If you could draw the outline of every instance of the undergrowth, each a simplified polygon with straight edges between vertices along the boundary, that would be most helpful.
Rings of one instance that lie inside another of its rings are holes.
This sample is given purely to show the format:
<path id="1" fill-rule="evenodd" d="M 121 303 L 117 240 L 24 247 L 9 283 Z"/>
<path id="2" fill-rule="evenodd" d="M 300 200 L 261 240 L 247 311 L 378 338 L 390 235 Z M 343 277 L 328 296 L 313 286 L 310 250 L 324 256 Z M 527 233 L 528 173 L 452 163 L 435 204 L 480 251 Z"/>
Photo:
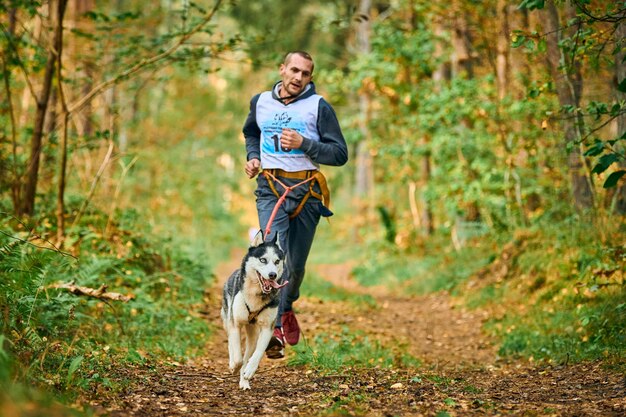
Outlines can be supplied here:
<path id="1" fill-rule="evenodd" d="M 377 304 L 375 298 L 369 294 L 356 294 L 346 289 L 337 286 L 315 273 L 308 273 L 300 289 L 301 296 L 313 299 L 319 299 L 327 301 L 347 302 L 352 304 L 358 308 L 360 307 L 368 309 L 376 308 Z"/>
<path id="2" fill-rule="evenodd" d="M 132 227 L 115 227 L 105 236 L 102 231 L 103 216 L 96 212 L 90 214 L 71 234 L 66 246 L 69 253 L 41 248 L 52 248 L 49 242 L 34 232 L 35 225 L 26 225 L 11 217 L 2 218 L 0 241 L 0 308 L 3 318 L 0 348 L 0 384 L 12 404 L 22 404 L 33 396 L 46 397 L 46 391 L 56 398 L 67 396 L 69 403 L 82 392 L 100 395 L 118 391 L 124 387 L 127 367 L 151 368 L 158 363 L 180 361 L 201 351 L 212 330 L 202 315 L 204 291 L 212 279 L 210 261 L 192 259 L 170 240 L 141 233 Z M 129 302 L 75 295 L 63 289 L 53 288 L 56 283 L 72 283 L 78 286 L 96 289 L 106 286 L 105 291 L 119 293 L 133 297 Z M 44 219 L 38 221 L 43 224 L 53 221 Z"/>
<path id="3" fill-rule="evenodd" d="M 486 328 L 493 334 L 501 338 L 500 354 L 562 364 L 587 360 L 600 360 L 623 367 L 626 349 L 626 251 L 623 234 L 618 230 L 603 231 L 577 219 L 569 219 L 559 224 L 547 225 L 524 236 L 518 249 L 507 262 L 506 272 L 487 280 L 469 298 L 473 297 L 473 304 L 496 312 Z M 506 305 L 510 307 L 503 311 L 498 305 Z"/>
<path id="4" fill-rule="evenodd" d="M 416 368 L 420 366 L 420 362 L 415 358 L 403 352 L 393 350 L 382 345 L 379 341 L 371 339 L 362 332 L 352 332 L 345 327 L 340 334 L 319 334 L 311 341 L 299 344 L 293 347 L 295 355 L 290 357 L 288 363 L 295 366 L 306 365 L 324 374 L 350 372 L 350 368 Z"/>
<path id="5" fill-rule="evenodd" d="M 390 288 L 401 288 L 405 294 L 425 294 L 440 291 L 450 291 L 454 293 L 459 284 L 463 283 L 468 277 L 488 264 L 494 257 L 494 252 L 491 240 L 487 240 L 479 245 L 474 244 L 457 251 L 442 241 L 441 237 L 437 237 L 421 252 L 413 252 L 409 249 L 405 250 L 399 248 L 386 242 L 374 242 L 366 246 L 366 250 L 360 255 L 362 261 L 353 269 L 353 275 L 358 282 L 365 286 L 384 285 Z"/>
<path id="6" fill-rule="evenodd" d="M 365 286 L 384 285 L 403 294 L 423 294 L 440 291 L 446 291 L 463 301 L 468 308 L 488 309 L 492 318 L 486 325 L 486 331 L 500 340 L 499 352 L 501 356 L 559 363 L 598 360 L 618 366 L 624 363 L 626 347 L 626 250 L 623 227 L 615 227 L 614 219 L 588 218 L 575 214 L 568 217 L 555 217 L 550 215 L 537 219 L 531 227 L 510 232 L 491 233 L 468 241 L 457 251 L 443 235 L 436 235 L 420 247 L 400 248 L 381 239 L 362 245 L 366 248 L 354 256 L 359 260 L 351 275 Z M 340 257 L 341 245 L 332 246 L 335 257 Z"/>

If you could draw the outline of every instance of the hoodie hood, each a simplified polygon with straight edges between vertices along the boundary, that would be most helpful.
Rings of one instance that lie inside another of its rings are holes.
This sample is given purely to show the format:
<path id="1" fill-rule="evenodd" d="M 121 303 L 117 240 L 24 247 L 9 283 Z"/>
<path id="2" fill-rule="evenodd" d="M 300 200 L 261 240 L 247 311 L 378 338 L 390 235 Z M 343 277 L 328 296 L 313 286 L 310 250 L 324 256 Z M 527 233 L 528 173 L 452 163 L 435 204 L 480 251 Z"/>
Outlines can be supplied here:
<path id="1" fill-rule="evenodd" d="M 304 99 L 313 95 L 317 93 L 313 82 L 309 82 L 305 87 L 303 91 L 297 96 L 296 96 L 290 104 L 294 102 L 299 100 Z M 275 83 L 272 89 L 272 98 L 282 103 L 284 99 L 279 96 L 279 91 L 283 81 L 279 81 Z"/>

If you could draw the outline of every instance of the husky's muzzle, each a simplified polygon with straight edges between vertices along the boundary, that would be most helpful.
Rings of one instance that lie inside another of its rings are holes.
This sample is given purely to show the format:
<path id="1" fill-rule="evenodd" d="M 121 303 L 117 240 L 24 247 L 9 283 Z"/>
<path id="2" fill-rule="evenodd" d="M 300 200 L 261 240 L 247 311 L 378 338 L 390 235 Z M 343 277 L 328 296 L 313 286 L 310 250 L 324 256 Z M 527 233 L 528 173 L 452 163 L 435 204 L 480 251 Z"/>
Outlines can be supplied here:
<path id="1" fill-rule="evenodd" d="M 259 284 L 263 293 L 267 294 L 271 292 L 272 288 L 279 289 L 287 285 L 289 281 L 285 281 L 283 284 L 279 284 L 276 282 L 277 276 L 274 272 L 270 273 L 270 279 L 265 279 L 259 271 L 254 271 L 256 272 Z"/>

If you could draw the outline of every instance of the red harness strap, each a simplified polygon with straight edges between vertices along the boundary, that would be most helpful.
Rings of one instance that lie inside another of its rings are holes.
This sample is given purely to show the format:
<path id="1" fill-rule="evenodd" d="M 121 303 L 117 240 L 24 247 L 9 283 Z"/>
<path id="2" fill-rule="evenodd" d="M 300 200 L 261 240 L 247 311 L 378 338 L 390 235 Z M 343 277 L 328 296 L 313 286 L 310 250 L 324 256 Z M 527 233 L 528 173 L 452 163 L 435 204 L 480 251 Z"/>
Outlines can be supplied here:
<path id="1" fill-rule="evenodd" d="M 301 185 L 305 184 L 315 179 L 314 175 L 292 186 L 288 186 L 279 180 L 271 173 L 267 170 L 264 170 L 263 173 L 268 181 L 273 180 L 280 184 L 285 190 L 278 200 L 273 210 L 266 226 L 265 236 L 269 236 L 271 229 L 271 225 L 273 222 L 279 208 L 286 198 L 289 193 L 294 189 Z"/>

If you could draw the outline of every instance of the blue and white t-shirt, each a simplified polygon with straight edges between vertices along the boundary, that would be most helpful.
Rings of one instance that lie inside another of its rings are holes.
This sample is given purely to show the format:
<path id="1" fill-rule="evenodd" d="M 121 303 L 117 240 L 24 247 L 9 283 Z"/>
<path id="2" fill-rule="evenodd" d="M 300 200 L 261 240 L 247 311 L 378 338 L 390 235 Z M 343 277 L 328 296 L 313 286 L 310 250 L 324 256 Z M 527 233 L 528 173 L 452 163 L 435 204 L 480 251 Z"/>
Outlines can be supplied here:
<path id="1" fill-rule="evenodd" d="M 272 93 L 268 91 L 261 94 L 257 102 L 256 111 L 256 120 L 261 132 L 261 160 L 263 169 L 279 168 L 291 172 L 305 170 L 312 170 L 320 168 L 300 149 L 292 149 L 286 150 L 280 146 L 280 139 L 283 128 L 289 128 L 294 130 L 304 137 L 319 142 L 319 134 L 317 130 L 318 109 L 321 96 L 316 94 L 310 96 L 303 100 L 295 101 L 285 105 L 273 98 Z"/>
<path id="2" fill-rule="evenodd" d="M 348 158 L 347 147 L 333 109 L 316 91 L 313 82 L 309 83 L 303 92 L 291 102 L 284 104 L 278 93 L 281 83 L 277 82 L 271 91 L 264 92 L 253 97 L 250 103 L 250 112 L 242 129 L 246 140 L 247 160 L 259 158 L 263 169 L 281 169 L 291 172 L 306 170 L 318 170 L 320 164 L 337 166 L 345 164 Z M 304 138 L 300 148 L 287 150 L 281 147 L 280 138 L 284 128 L 290 128 L 298 132 Z"/>

